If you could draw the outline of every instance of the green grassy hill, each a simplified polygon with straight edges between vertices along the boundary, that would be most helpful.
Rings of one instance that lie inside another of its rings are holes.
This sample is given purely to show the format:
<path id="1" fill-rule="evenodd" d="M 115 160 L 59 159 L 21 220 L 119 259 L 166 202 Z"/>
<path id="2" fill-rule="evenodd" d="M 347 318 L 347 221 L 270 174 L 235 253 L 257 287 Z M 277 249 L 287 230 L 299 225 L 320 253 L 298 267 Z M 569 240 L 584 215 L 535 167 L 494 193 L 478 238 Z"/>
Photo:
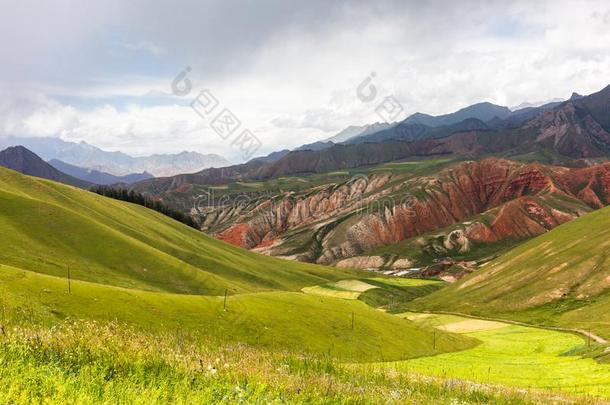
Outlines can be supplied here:
<path id="1" fill-rule="evenodd" d="M 605 208 L 560 226 L 545 234 L 519 246 L 487 264 L 480 270 L 451 286 L 415 301 L 410 305 L 415 309 L 454 311 L 494 317 L 510 318 L 538 324 L 549 324 L 575 328 L 590 329 L 608 339 L 610 335 L 610 208 Z"/>
<path id="2" fill-rule="evenodd" d="M 105 198 L 92 193 L 41 179 L 24 176 L 8 169 L 0 168 L 0 232 L 1 236 L 0 263 L 55 276 L 66 277 L 69 269 L 72 279 L 145 290 L 191 294 L 222 295 L 226 287 L 230 293 L 279 289 L 296 291 L 303 287 L 354 276 L 352 272 L 265 257 L 227 245 L 155 212 L 136 205 Z"/>
<path id="3" fill-rule="evenodd" d="M 412 323 L 373 309 L 362 302 L 281 291 L 233 295 L 227 298 L 217 297 L 174 294 L 142 291 L 78 281 L 72 283 L 68 294 L 67 280 L 0 265 L 0 303 L 3 313 L 3 323 L 13 324 L 22 322 L 51 325 L 57 321 L 68 317 L 103 322 L 117 321 L 151 333 L 184 333 L 208 339 L 212 342 L 239 342 L 281 350 L 303 351 L 350 361 L 359 361 L 409 358 L 467 348 L 476 345 L 477 341 L 446 333 L 434 346 L 431 328 L 418 328 Z"/>

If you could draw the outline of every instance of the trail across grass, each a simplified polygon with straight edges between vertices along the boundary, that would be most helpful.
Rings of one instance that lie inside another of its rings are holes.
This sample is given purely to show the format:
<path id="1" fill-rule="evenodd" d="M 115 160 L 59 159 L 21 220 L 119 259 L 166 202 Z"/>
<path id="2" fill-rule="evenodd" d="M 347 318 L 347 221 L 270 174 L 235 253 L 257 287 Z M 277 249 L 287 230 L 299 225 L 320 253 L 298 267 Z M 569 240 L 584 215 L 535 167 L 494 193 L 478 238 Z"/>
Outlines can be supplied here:
<path id="1" fill-rule="evenodd" d="M 441 330 L 459 333 L 478 339 L 483 343 L 478 346 L 464 351 L 391 363 L 380 364 L 380 367 L 389 367 L 404 371 L 419 372 L 428 375 L 456 378 L 485 383 L 494 383 L 525 388 L 552 390 L 581 395 L 591 395 L 610 399 L 610 365 L 597 363 L 592 359 L 571 355 L 583 349 L 586 344 L 582 337 L 573 334 L 542 329 L 519 326 L 448 315 L 406 313 L 402 315 L 421 325 L 434 326 Z"/>

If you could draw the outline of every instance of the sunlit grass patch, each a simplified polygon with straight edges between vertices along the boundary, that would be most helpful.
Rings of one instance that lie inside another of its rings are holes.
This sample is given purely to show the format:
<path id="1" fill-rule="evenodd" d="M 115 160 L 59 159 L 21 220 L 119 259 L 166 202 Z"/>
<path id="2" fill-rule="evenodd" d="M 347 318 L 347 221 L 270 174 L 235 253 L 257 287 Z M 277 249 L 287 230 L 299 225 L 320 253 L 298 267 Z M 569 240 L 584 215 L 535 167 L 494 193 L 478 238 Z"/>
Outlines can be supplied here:
<path id="1" fill-rule="evenodd" d="M 378 287 L 379 286 L 372 285 L 364 281 L 358 280 L 341 280 L 341 281 L 318 286 L 308 287 L 303 288 L 302 291 L 307 294 L 332 297 L 353 300 L 358 299 L 361 293 Z"/>
<path id="2" fill-rule="evenodd" d="M 476 319 L 466 319 L 458 322 L 446 324 L 439 327 L 439 329 L 450 332 L 457 333 L 468 333 L 491 330 L 502 328 L 507 326 L 507 324 L 499 322 L 482 320 Z"/>
<path id="3" fill-rule="evenodd" d="M 578 348 L 582 348 L 586 344 L 582 337 L 572 334 L 541 329 L 504 324 L 505 326 L 487 324 L 487 330 L 465 333 L 465 335 L 479 339 L 483 343 L 476 347 L 459 352 L 409 360 L 402 362 L 380 364 L 379 367 L 390 367 L 402 370 L 452 378 L 526 388 L 546 389 L 580 395 L 592 395 L 610 399 L 610 365 L 597 363 L 593 359 L 566 355 Z M 464 322 L 470 324 L 471 319 L 450 315 L 429 315 L 419 318 L 410 314 L 404 314 L 418 324 L 437 327 L 441 329 L 456 329 L 460 325 L 466 329 Z M 484 326 L 477 322 L 477 327 Z"/>
<path id="4" fill-rule="evenodd" d="M 13 327 L 0 337 L 0 403 L 130 403 L 139 404 L 162 403 L 297 403 L 327 404 L 332 403 L 391 404 L 414 403 L 432 404 L 441 403 L 478 404 L 482 403 L 505 404 L 530 404 L 571 399 L 552 393 L 518 390 L 436 377 L 427 377 L 420 374 L 393 369 L 382 369 L 366 365 L 344 365 L 331 358 L 279 351 L 274 352 L 241 344 L 230 344 L 202 339 L 195 334 L 174 331 L 161 334 L 149 334 L 117 324 L 78 321 L 61 323 L 53 327 Z"/>

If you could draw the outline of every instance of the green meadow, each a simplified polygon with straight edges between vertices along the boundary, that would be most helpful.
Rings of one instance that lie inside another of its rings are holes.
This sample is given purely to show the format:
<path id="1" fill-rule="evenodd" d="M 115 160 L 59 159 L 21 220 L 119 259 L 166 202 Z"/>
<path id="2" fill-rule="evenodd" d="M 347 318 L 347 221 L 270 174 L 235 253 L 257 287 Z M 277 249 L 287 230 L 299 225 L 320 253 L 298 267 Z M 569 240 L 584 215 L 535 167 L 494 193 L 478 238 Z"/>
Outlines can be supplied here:
<path id="1" fill-rule="evenodd" d="M 153 291 L 190 294 L 214 295 L 223 294 L 225 289 L 231 293 L 277 290 L 299 291 L 302 287 L 355 276 L 353 272 L 266 257 L 233 247 L 205 235 L 158 213 L 136 205 L 110 199 L 86 191 L 44 180 L 26 176 L 0 167 L 0 231 L 3 247 L 0 251 L 0 263 L 35 272 L 66 278 L 69 271 L 73 279 L 129 288 Z"/>
<path id="2" fill-rule="evenodd" d="M 406 313 L 401 316 L 412 319 L 418 324 L 463 334 L 481 341 L 480 345 L 460 352 L 444 354 L 432 357 L 426 357 L 395 363 L 385 363 L 381 366 L 406 371 L 491 384 L 499 384 L 530 389 L 539 389 L 585 396 L 594 396 L 610 399 L 610 364 L 601 364 L 590 358 L 583 358 L 577 354 L 587 347 L 588 342 L 582 336 L 543 329 L 519 326 L 448 315 Z"/>

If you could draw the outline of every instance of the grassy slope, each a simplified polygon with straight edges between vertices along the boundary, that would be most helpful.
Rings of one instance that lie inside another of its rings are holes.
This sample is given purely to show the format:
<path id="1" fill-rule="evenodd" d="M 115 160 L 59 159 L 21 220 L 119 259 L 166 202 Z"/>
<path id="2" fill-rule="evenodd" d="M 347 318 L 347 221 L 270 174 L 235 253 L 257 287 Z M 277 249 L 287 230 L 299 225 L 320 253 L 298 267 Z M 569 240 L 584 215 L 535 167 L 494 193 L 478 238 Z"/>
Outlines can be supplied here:
<path id="1" fill-rule="evenodd" d="M 214 346 L 204 341 L 193 344 L 179 335 L 166 334 L 161 337 L 125 329 L 114 324 L 105 325 L 89 322 L 71 322 L 52 329 L 20 328 L 0 337 L 0 403 L 21 404 L 41 403 L 108 404 L 217 404 L 258 403 L 273 404 L 296 403 L 319 404 L 363 404 L 446 403 L 536 404 L 559 400 L 557 393 L 536 394 L 499 387 L 487 387 L 477 383 L 469 383 L 377 368 L 365 365 L 345 365 L 331 359 L 289 354 L 233 344 Z"/>
<path id="2" fill-rule="evenodd" d="M 570 354 L 587 344 L 582 337 L 576 335 L 534 328 L 510 325 L 498 325 L 494 322 L 486 322 L 448 315 L 407 315 L 422 325 L 434 325 L 439 328 L 462 329 L 462 333 L 481 340 L 482 344 L 469 350 L 427 358 L 415 359 L 397 363 L 384 364 L 383 367 L 394 367 L 400 370 L 406 370 L 487 383 L 495 383 L 526 388 L 538 388 L 571 393 L 594 395 L 610 399 L 610 367 L 606 364 L 599 364 L 592 359 Z"/>
<path id="3" fill-rule="evenodd" d="M 25 176 L 0 167 L 0 231 L 1 237 L 0 262 L 33 271 L 65 277 L 69 268 L 72 278 L 112 285 L 156 291 L 218 295 L 226 288 L 231 292 L 257 291 L 275 289 L 298 290 L 302 287 L 353 276 L 351 272 L 264 257 L 227 245 L 148 209 L 98 196 L 94 194 L 48 181 Z"/>
<path id="4" fill-rule="evenodd" d="M 0 266 L 0 306 L 3 314 L 0 322 L 11 325 L 24 322 L 38 324 L 52 324 L 65 317 L 102 321 L 116 321 L 155 333 L 195 333 L 215 340 L 241 342 L 283 350 L 304 351 L 317 354 L 329 354 L 336 358 L 355 361 L 407 358 L 466 348 L 475 345 L 476 341 L 447 334 L 445 344 L 433 348 L 430 329 L 414 327 L 412 323 L 375 310 L 360 302 L 288 292 L 270 292 L 243 294 L 228 297 L 225 305 L 223 297 L 198 296 L 141 291 L 73 280 L 70 293 L 65 279 L 35 273 L 7 266 Z M 352 313 L 354 318 L 354 326 L 352 330 Z"/>
<path id="5" fill-rule="evenodd" d="M 589 329 L 603 336 L 610 337 L 610 261 L 608 254 L 610 247 L 610 207 L 586 215 L 525 243 L 496 259 L 463 280 L 445 289 L 413 302 L 412 307 L 418 309 L 456 311 L 488 316 L 511 318 L 539 324 L 557 324 L 563 326 Z"/>

